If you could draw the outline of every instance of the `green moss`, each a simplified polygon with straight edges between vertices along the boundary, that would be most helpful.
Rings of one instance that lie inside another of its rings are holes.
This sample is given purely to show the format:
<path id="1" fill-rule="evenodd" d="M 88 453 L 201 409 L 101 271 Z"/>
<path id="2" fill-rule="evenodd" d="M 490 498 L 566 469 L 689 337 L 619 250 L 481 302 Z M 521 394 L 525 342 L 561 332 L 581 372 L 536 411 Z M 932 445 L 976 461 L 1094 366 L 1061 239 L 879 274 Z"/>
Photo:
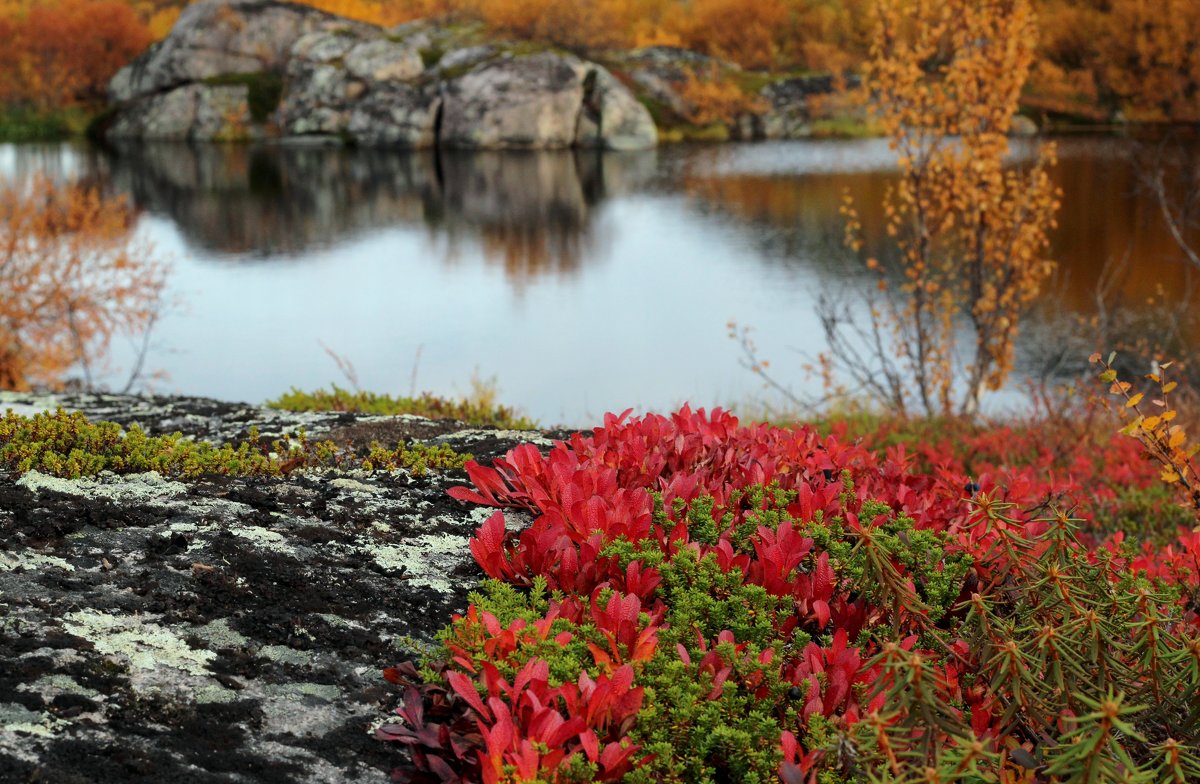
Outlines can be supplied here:
<path id="1" fill-rule="evenodd" d="M 502 429 L 535 429 L 536 423 L 518 414 L 514 409 L 494 403 L 494 387 L 476 380 L 473 394 L 465 399 L 453 400 L 425 393 L 417 397 L 394 397 L 390 395 L 346 390 L 332 384 L 330 389 L 305 392 L 295 388 L 275 400 L 268 401 L 266 405 L 277 409 L 295 411 L 340 411 L 390 416 L 399 415 L 414 415 L 434 419 L 446 419 L 462 421 L 472 425 L 496 427 Z"/>
<path id="2" fill-rule="evenodd" d="M 217 75 L 204 80 L 205 84 L 216 86 L 245 86 L 247 90 L 247 101 L 251 116 L 254 122 L 261 124 L 267 121 L 272 113 L 277 109 L 282 98 L 283 88 L 282 76 L 273 72 L 248 72 Z"/>
<path id="3" fill-rule="evenodd" d="M 302 431 L 298 435 L 265 443 L 252 428 L 247 440 L 237 445 L 217 446 L 207 442 L 190 440 L 178 433 L 152 437 L 135 425 L 126 430 L 111 422 L 91 423 L 83 414 L 60 411 L 27 417 L 8 412 L 0 421 L 0 469 L 22 474 L 32 471 L 69 479 L 95 476 L 105 471 L 121 474 L 153 471 L 165 476 L 191 477 L 200 475 L 271 476 L 307 468 L 333 467 L 372 470 L 406 470 L 418 476 L 432 470 L 460 470 L 471 455 L 458 453 L 446 445 L 402 444 L 391 450 L 374 443 L 363 455 L 340 448 L 328 441 L 310 442 Z"/>
<path id="4" fill-rule="evenodd" d="M 866 119 L 858 117 L 842 116 L 814 120 L 811 126 L 811 137 L 816 138 L 838 138 L 845 139 L 874 138 L 882 135 L 878 125 Z"/>
<path id="5" fill-rule="evenodd" d="M 59 141 L 82 134 L 88 125 L 91 115 L 83 110 L 61 110 L 45 113 L 24 109 L 0 110 L 0 142 L 7 143 Z"/>
<path id="6" fill-rule="evenodd" d="M 445 49 L 436 45 L 431 45 L 418 51 L 425 69 L 431 68 L 437 65 L 445 55 Z"/>

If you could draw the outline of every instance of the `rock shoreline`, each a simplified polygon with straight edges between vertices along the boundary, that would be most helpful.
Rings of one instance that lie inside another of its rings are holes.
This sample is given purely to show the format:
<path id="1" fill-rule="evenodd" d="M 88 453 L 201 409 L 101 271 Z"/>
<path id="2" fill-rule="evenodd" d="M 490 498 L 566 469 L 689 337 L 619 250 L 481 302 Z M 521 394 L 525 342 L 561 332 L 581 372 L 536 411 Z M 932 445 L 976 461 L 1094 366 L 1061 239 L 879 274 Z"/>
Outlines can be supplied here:
<path id="1" fill-rule="evenodd" d="M 466 476 L 328 470 L 273 478 L 210 477 L 180 481 L 147 474 L 66 481 L 32 472 L 20 477 L 0 471 L 0 780 L 16 782 L 384 782 L 401 752 L 369 734 L 395 707 L 397 689 L 384 681 L 380 671 L 432 637 L 466 602 L 466 594 L 483 576 L 470 558 L 466 539 L 488 514 L 450 499 L 445 491 Z M 267 437 L 305 428 L 312 437 L 356 443 L 412 438 L 449 445 L 487 460 L 522 442 L 550 445 L 543 433 L 478 429 L 412 417 L 373 417 L 348 414 L 295 414 L 200 399 L 105 396 L 45 397 L 0 393 L 0 408 L 25 413 L 61 406 L 156 433 L 177 431 L 218 442 L 239 439 L 254 425 Z"/>
<path id="2" fill-rule="evenodd" d="M 692 129 L 707 139 L 715 133 L 738 138 L 803 138 L 813 134 L 808 98 L 837 90 L 829 76 L 743 75 L 738 66 L 685 50 L 665 47 L 610 53 L 600 63 L 545 46 L 489 38 L 479 26 L 416 22 L 387 30 L 278 0 L 202 0 L 185 8 L 171 34 L 113 77 L 109 91 L 111 111 L 97 129 L 109 141 L 149 140 L 234 141 L 278 139 L 409 149 L 561 149 L 642 150 L 657 145 L 661 123 L 669 135 L 678 135 L 691 111 L 682 86 L 698 73 L 748 82 L 747 96 L 758 106 L 720 127 Z"/>

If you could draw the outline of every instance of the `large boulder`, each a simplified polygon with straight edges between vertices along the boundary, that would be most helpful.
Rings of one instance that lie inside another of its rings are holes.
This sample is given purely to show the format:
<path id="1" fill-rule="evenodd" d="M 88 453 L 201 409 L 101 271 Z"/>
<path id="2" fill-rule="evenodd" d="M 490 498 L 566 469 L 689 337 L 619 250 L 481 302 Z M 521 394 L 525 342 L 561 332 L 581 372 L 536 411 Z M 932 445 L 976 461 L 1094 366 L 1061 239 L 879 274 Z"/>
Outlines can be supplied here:
<path id="1" fill-rule="evenodd" d="M 320 32 L 303 36 L 294 45 L 287 69 L 288 89 L 279 108 L 278 121 L 287 136 L 330 135 L 351 139 L 363 145 L 414 148 L 432 147 L 436 143 L 435 126 L 441 101 L 436 86 L 421 79 L 425 66 L 415 46 L 383 37 L 381 33 L 355 36 L 339 32 Z"/>
<path id="2" fill-rule="evenodd" d="M 627 150 L 648 148 L 657 143 L 657 133 L 648 111 L 604 68 L 563 53 L 545 52 L 523 56 L 503 56 L 483 62 L 445 85 L 440 142 L 449 147 L 476 149 L 550 149 L 577 146 Z"/>
<path id="3" fill-rule="evenodd" d="M 459 148 L 498 149 L 513 148 L 564 148 L 573 145 L 584 96 L 583 64 L 574 57 L 547 52 L 524 57 L 505 57 L 485 62 L 445 85 L 441 139 L 448 146 Z"/>
<path id="4" fill-rule="evenodd" d="M 168 37 L 117 74 L 109 85 L 110 100 L 123 103 L 184 85 L 231 73 L 255 73 L 282 70 L 297 39 L 308 33 L 321 30 L 344 30 L 351 33 L 360 33 L 372 28 L 309 7 L 275 0 L 202 0 L 185 8 Z"/>
<path id="5" fill-rule="evenodd" d="M 590 70 L 584 80 L 584 103 L 577 126 L 575 142 L 577 146 L 617 150 L 633 150 L 646 149 L 657 142 L 657 130 L 649 111 L 613 75 L 603 68 L 595 67 Z"/>
<path id="6" fill-rule="evenodd" d="M 187 8 L 169 37 L 117 74 L 109 88 L 116 109 L 105 130 L 110 139 L 228 140 L 279 137 L 320 137 L 371 146 L 422 148 L 437 146 L 477 149 L 554 149 L 574 146 L 620 150 L 654 147 L 658 134 L 648 111 L 619 80 L 599 65 L 554 52 L 516 55 L 476 31 L 468 35 L 425 23 L 387 31 L 279 0 L 204 0 Z"/>
<path id="7" fill-rule="evenodd" d="M 248 98 L 249 88 L 244 85 L 224 85 L 190 84 L 158 94 L 148 96 L 117 115 L 108 132 L 109 139 L 118 140 L 140 139 L 162 141 L 207 140 L 213 141 L 238 140 L 260 137 L 262 133 L 253 121 Z"/>

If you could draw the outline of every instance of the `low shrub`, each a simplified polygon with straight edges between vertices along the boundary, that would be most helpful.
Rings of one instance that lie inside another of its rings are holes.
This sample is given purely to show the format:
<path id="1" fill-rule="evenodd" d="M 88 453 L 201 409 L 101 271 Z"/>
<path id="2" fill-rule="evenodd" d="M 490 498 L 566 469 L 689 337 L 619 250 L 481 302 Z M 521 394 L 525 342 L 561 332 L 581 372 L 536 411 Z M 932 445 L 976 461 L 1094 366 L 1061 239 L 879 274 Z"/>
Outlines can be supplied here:
<path id="1" fill-rule="evenodd" d="M 535 429 L 536 423 L 520 415 L 514 409 L 494 403 L 494 390 L 486 384 L 476 382 L 476 392 L 468 398 L 455 400 L 424 393 L 416 397 L 395 397 L 385 394 L 346 390 L 334 384 L 330 389 L 305 392 L 295 388 L 265 405 L 273 408 L 292 411 L 339 411 L 391 416 L 398 415 L 413 415 L 434 419 L 459 420 L 475 426 L 488 426 L 504 429 Z"/>
<path id="2" fill-rule="evenodd" d="M 1139 459 L 1135 441 L 1081 442 L 1073 455 L 1042 448 L 1036 426 L 956 437 L 958 450 L 912 449 L 902 440 L 878 447 L 804 427 L 743 426 L 729 413 L 685 409 L 671 416 L 607 416 L 603 426 L 543 453 L 523 445 L 488 467 L 467 463 L 473 487 L 452 489 L 455 499 L 534 513 L 530 527 L 511 535 L 498 511 L 476 533 L 470 549 L 489 580 L 439 637 L 439 647 L 421 663 L 407 662 L 384 674 L 405 688 L 400 724 L 383 726 L 377 736 L 409 747 L 412 763 L 396 772 L 403 781 L 561 782 L 1008 782 L 1195 781 L 1200 774 L 1195 697 L 1200 691 L 1200 533 L 1182 528 L 1163 546 L 1106 533 L 1123 513 L 1121 488 L 1161 489 L 1157 468 Z"/>
<path id="3" fill-rule="evenodd" d="M 82 413 L 60 411 L 25 417 L 9 411 L 0 420 L 0 469 L 20 474 L 32 471 L 70 479 L 95 476 L 105 471 L 120 474 L 154 471 L 166 476 L 192 477 L 201 475 L 276 476 L 307 468 L 335 467 L 349 469 L 404 471 L 420 476 L 431 470 L 460 470 L 472 455 L 458 453 L 446 445 L 402 444 L 391 450 L 373 442 L 365 451 L 339 446 L 330 441 L 310 442 L 302 431 L 295 436 L 266 442 L 251 428 L 248 439 L 235 446 L 227 444 L 222 446 L 186 438 L 179 433 L 150 437 L 137 424 L 126 430 L 114 422 L 90 422 Z"/>

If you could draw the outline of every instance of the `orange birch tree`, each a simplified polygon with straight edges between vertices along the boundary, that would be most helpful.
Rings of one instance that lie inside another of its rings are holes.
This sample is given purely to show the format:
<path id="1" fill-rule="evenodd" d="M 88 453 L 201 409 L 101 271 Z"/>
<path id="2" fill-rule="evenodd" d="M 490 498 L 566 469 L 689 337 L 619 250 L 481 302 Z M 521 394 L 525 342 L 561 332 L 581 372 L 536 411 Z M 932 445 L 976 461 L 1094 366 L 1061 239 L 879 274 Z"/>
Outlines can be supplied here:
<path id="1" fill-rule="evenodd" d="M 1019 320 L 1054 268 L 1046 255 L 1059 197 L 1046 172 L 1055 160 L 1052 145 L 1039 146 L 1031 163 L 1012 165 L 1008 134 L 1033 57 L 1037 34 L 1030 0 L 878 0 L 876 33 L 864 81 L 897 156 L 901 180 L 885 197 L 886 231 L 897 243 L 894 264 L 868 258 L 868 266 L 881 270 L 880 287 L 895 290 L 872 307 L 873 362 L 847 362 L 859 380 L 898 413 L 907 414 L 915 401 L 924 414 L 976 414 L 984 390 L 1000 388 L 1010 372 Z M 846 202 L 848 244 L 856 250 L 863 248 L 858 217 L 852 202 Z M 834 351 L 849 344 L 832 336 Z"/>

